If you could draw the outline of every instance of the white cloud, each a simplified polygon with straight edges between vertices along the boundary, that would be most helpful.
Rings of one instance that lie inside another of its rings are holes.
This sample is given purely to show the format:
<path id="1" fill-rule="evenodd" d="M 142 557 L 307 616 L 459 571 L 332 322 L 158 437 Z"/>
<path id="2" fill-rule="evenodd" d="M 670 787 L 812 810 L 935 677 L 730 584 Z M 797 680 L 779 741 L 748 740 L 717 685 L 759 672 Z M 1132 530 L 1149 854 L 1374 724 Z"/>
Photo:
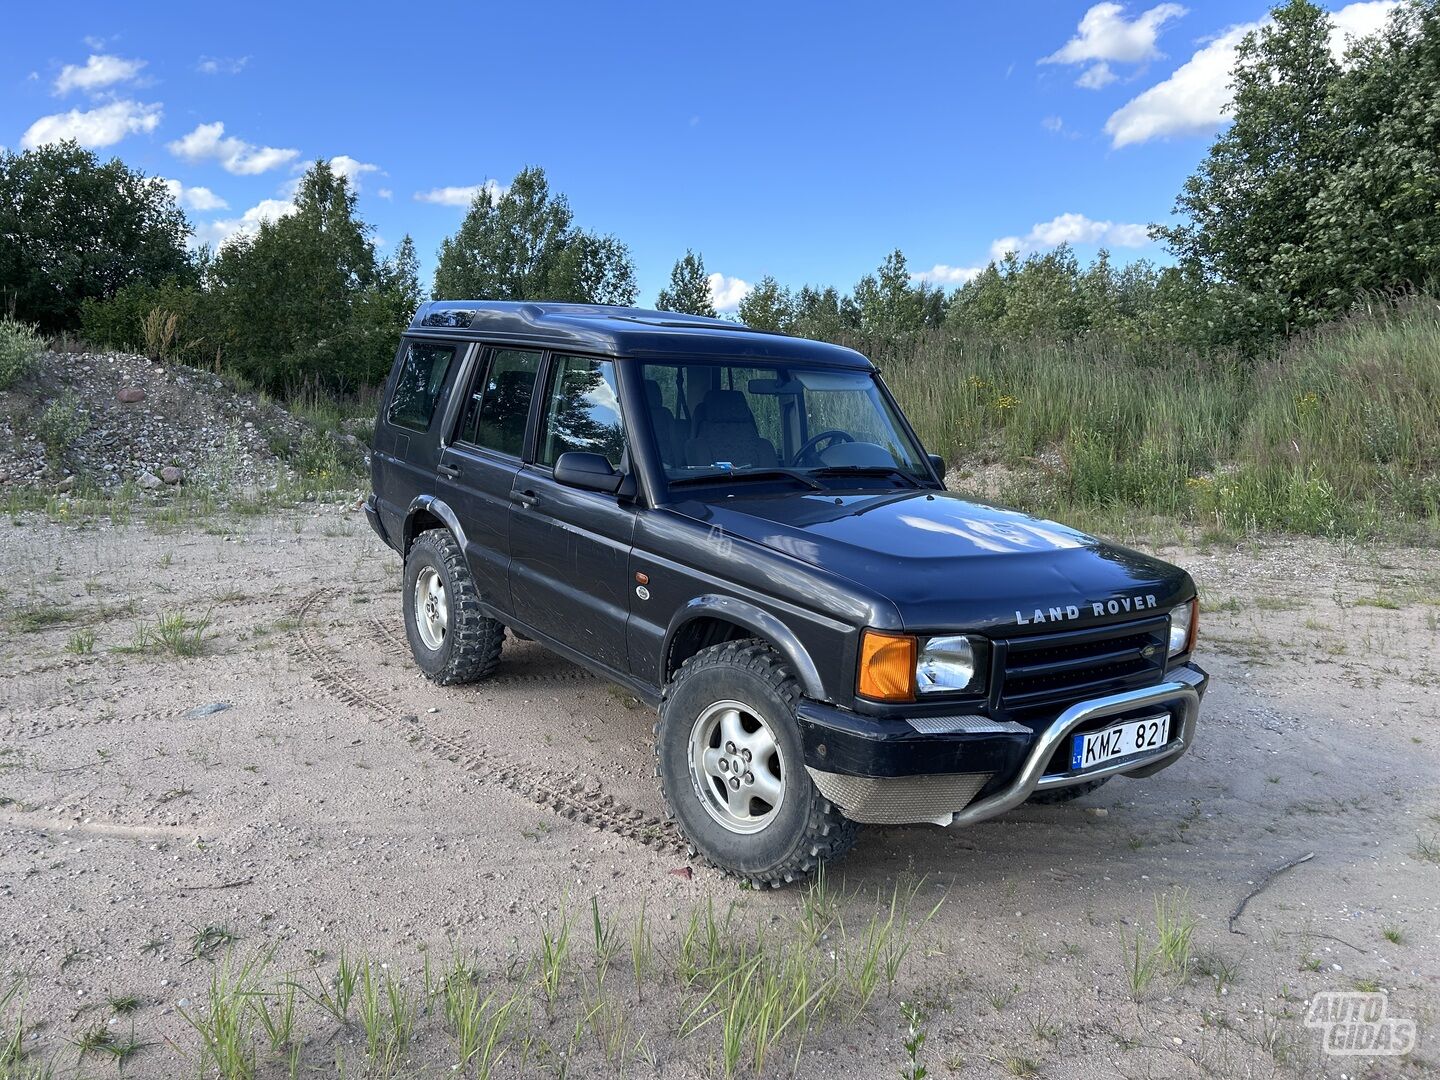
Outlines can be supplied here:
<path id="1" fill-rule="evenodd" d="M 931 269 L 910 274 L 912 281 L 942 286 L 957 286 L 965 284 L 974 279 L 983 271 L 984 267 L 957 267 L 944 264 L 935 264 Z"/>
<path id="2" fill-rule="evenodd" d="M 267 147 L 257 147 L 234 136 L 224 137 L 224 123 L 218 122 L 200 125 L 180 139 L 168 144 L 168 149 L 178 157 L 193 163 L 214 159 L 228 172 L 237 175 L 256 175 L 288 163 L 298 157 L 298 150 Z"/>
<path id="3" fill-rule="evenodd" d="M 175 200 L 181 205 L 189 209 L 200 211 L 228 209 L 228 202 L 204 186 L 185 187 L 179 180 L 162 178 L 162 182 Z"/>
<path id="4" fill-rule="evenodd" d="M 219 219 L 198 225 L 195 230 L 195 242 L 206 243 L 217 249 L 237 237 L 256 234 L 262 221 L 274 221 L 295 211 L 295 203 L 280 199 L 266 199 L 245 211 L 239 218 Z"/>
<path id="5" fill-rule="evenodd" d="M 1161 3 L 1129 21 L 1124 17 L 1124 8 L 1120 3 L 1106 2 L 1093 5 L 1080 20 L 1077 34 L 1056 52 L 1042 59 L 1040 63 L 1077 64 L 1098 61 L 1117 61 L 1127 63 L 1138 63 L 1161 56 L 1156 46 L 1157 39 L 1166 22 L 1186 15 L 1187 9 L 1176 3 Z"/>
<path id="6" fill-rule="evenodd" d="M 152 132 L 158 125 L 164 113 L 159 103 L 145 104 L 129 100 L 117 100 L 88 111 L 73 109 L 67 112 L 40 117 L 21 136 L 21 147 L 31 148 L 70 139 L 87 148 L 98 148 L 113 145 L 130 134 Z"/>
<path id="7" fill-rule="evenodd" d="M 202 74 L 213 75 L 237 75 L 247 66 L 249 60 L 248 56 L 233 58 L 202 56 L 196 64 L 196 70 Z"/>
<path id="8" fill-rule="evenodd" d="M 146 61 L 135 59 L 126 59 L 111 55 L 91 54 L 84 65 L 65 65 L 55 81 L 54 90 L 57 95 L 63 95 L 77 89 L 88 92 L 93 92 L 115 84 L 132 80 L 145 65 Z"/>
<path id="9" fill-rule="evenodd" d="M 379 166 L 373 164 L 361 162 L 347 155 L 338 155 L 330 159 L 329 164 L 334 173 L 344 177 L 350 182 L 350 186 L 357 192 L 361 190 L 360 177 L 365 174 L 381 172 Z"/>
<path id="10" fill-rule="evenodd" d="M 1372 35 L 1381 28 L 1392 11 L 1399 6 L 1398 0 L 1371 0 L 1371 2 L 1359 2 L 1350 4 L 1331 14 L 1333 28 L 1329 44 L 1332 55 L 1338 60 L 1342 59 L 1349 39 Z"/>
<path id="11" fill-rule="evenodd" d="M 376 190 L 377 196 L 383 199 L 389 200 L 393 199 L 393 191 L 389 188 L 383 187 Z"/>
<path id="12" fill-rule="evenodd" d="M 1055 133 L 1060 133 L 1064 128 L 1064 123 L 1063 118 L 1058 115 L 1051 115 L 1043 118 L 1040 125 L 1046 130 Z"/>
<path id="13" fill-rule="evenodd" d="M 424 192 L 416 192 L 413 197 L 417 201 L 447 206 L 468 207 L 482 191 L 489 191 L 492 200 L 498 200 L 507 189 L 491 178 L 478 185 L 438 187 Z"/>
<path id="14" fill-rule="evenodd" d="M 1081 88 L 1098 90 L 1115 81 L 1118 77 L 1113 71 L 1107 62 L 1101 61 L 1086 69 L 1076 80 L 1075 85 Z"/>
<path id="15" fill-rule="evenodd" d="M 1149 242 L 1147 225 L 1091 219 L 1080 213 L 1064 213 L 1046 222 L 1037 223 L 1023 236 L 1005 236 L 992 242 L 990 252 L 991 259 L 1000 260 L 1010 250 L 1022 255 L 1032 251 L 1053 248 L 1063 243 L 1078 244 L 1099 244 L 1124 247 L 1141 247 Z"/>
<path id="16" fill-rule="evenodd" d="M 708 285 L 712 303 L 717 312 L 733 311 L 739 304 L 752 290 L 752 286 L 741 279 L 711 272 L 708 276 Z"/>
<path id="17" fill-rule="evenodd" d="M 1161 137 L 1210 133 L 1222 124 L 1231 96 L 1229 84 L 1237 47 L 1246 34 L 1266 24 L 1267 20 L 1234 26 L 1207 43 L 1163 81 L 1141 93 L 1111 115 L 1104 126 L 1116 148 Z M 1348 5 L 1331 15 L 1334 25 L 1330 45 L 1333 56 L 1341 57 L 1348 37 L 1368 35 L 1378 29 L 1396 5 L 1396 0 L 1366 0 Z"/>

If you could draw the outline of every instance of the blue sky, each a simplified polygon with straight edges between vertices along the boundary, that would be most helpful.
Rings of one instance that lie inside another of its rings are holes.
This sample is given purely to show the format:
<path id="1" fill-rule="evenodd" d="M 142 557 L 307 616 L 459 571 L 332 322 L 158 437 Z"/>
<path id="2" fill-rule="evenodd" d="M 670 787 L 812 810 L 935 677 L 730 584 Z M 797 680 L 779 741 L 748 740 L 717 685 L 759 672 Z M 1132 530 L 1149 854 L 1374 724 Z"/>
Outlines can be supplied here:
<path id="1" fill-rule="evenodd" d="M 332 159 L 359 183 L 361 212 L 385 246 L 411 233 L 428 274 L 441 239 L 459 225 L 470 189 L 490 181 L 503 186 L 522 166 L 541 164 L 584 227 L 614 234 L 631 247 L 644 301 L 650 303 L 687 246 L 702 252 L 722 308 L 767 273 L 785 283 L 850 285 L 898 246 L 914 271 L 951 287 L 1006 247 L 1041 249 L 1068 238 L 1085 258 L 1104 244 L 1121 260 L 1162 254 L 1144 238 L 1144 223 L 1162 220 L 1219 125 L 1232 46 L 1267 13 L 1264 0 L 1175 3 L 732 4 L 721 9 L 685 4 L 282 4 L 70 3 L 14 6 L 0 45 L 0 144 L 15 150 L 67 136 L 173 182 L 199 235 L 214 242 L 285 210 L 297 173 L 316 158 Z M 1329 5 L 1344 33 L 1374 29 L 1392 2 Z"/>

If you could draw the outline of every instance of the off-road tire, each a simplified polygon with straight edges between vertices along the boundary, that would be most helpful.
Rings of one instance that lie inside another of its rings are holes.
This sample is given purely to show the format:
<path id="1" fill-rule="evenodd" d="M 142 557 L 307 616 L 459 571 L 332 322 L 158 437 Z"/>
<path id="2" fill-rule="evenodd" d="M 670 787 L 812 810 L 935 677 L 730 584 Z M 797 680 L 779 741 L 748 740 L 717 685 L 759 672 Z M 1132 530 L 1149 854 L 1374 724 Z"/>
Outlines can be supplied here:
<path id="1" fill-rule="evenodd" d="M 802 689 L 787 664 L 769 645 L 758 639 L 742 639 L 705 648 L 684 662 L 666 688 L 656 729 L 657 771 L 668 810 L 689 840 L 694 851 L 719 868 L 748 880 L 755 886 L 777 887 L 804 879 L 823 862 L 837 860 L 853 847 L 859 827 L 819 793 L 804 766 L 803 746 L 796 711 Z M 690 775 L 689 739 L 696 720 L 709 705 L 728 699 L 740 701 L 763 717 L 773 731 L 785 762 L 785 793 L 774 820 L 757 833 L 734 833 L 715 820 L 703 805 Z"/>
<path id="2" fill-rule="evenodd" d="M 1049 805 L 1068 803 L 1096 790 L 1108 782 L 1109 777 L 1102 778 L 1060 788 L 1036 790 L 1028 799 L 1029 803 Z"/>
<path id="3" fill-rule="evenodd" d="M 440 685 L 472 683 L 491 675 L 499 663 L 504 637 L 504 624 L 483 614 L 473 580 L 459 544 L 447 529 L 433 529 L 422 533 L 413 542 L 405 560 L 402 594 L 406 634 L 415 662 L 429 679 Z M 425 567 L 433 567 L 443 580 L 448 604 L 448 625 L 441 648 L 432 650 L 421 639 L 416 621 L 415 598 L 416 579 Z"/>

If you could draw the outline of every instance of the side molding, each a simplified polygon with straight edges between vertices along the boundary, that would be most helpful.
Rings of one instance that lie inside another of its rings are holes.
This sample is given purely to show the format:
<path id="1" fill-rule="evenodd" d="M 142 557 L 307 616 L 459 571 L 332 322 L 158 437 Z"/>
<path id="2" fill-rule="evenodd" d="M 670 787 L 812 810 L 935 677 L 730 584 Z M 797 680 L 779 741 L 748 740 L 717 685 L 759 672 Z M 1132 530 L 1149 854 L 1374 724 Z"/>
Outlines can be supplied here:
<path id="1" fill-rule="evenodd" d="M 778 649 L 795 672 L 807 697 L 816 700 L 828 700 L 816 666 L 797 636 L 776 616 L 748 602 L 731 597 L 715 594 L 706 594 L 690 600 L 676 612 L 666 633 L 662 653 L 662 669 L 659 673 L 659 682 L 663 686 L 676 635 L 688 624 L 700 618 L 715 618 L 741 626 L 768 640 Z"/>

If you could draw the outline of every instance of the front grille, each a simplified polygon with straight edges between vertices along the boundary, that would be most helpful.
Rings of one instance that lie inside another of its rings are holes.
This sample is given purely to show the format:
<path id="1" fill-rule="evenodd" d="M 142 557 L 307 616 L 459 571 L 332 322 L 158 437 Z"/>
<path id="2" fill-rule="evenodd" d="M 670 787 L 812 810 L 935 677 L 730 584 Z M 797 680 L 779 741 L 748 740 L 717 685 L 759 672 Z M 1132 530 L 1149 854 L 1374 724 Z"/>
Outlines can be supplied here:
<path id="1" fill-rule="evenodd" d="M 1015 711 L 1076 701 L 1155 683 L 1164 671 L 1169 628 L 1169 616 L 1159 616 L 1126 623 L 1093 629 L 1010 639 L 1004 642 L 1000 694 L 1003 707 Z"/>

